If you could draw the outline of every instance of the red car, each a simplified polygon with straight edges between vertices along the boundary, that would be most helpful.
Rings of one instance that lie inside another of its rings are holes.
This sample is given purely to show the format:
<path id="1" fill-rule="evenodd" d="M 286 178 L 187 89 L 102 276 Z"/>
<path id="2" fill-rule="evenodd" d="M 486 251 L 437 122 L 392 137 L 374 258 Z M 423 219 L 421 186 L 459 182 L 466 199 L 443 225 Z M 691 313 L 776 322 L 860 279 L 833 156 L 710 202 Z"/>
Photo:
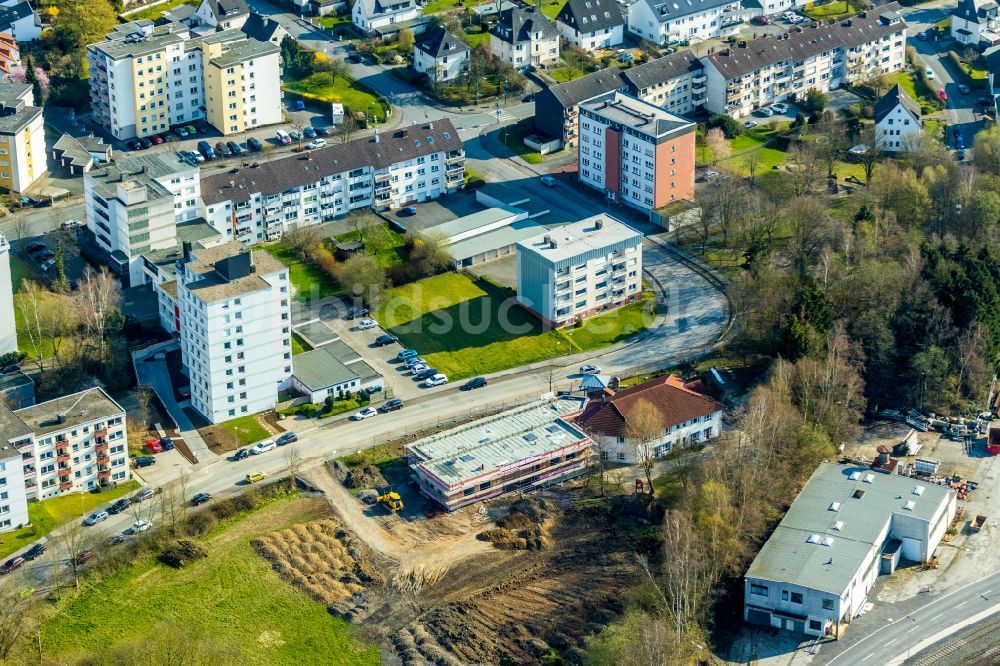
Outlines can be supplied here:
<path id="1" fill-rule="evenodd" d="M 773 20 L 766 16 L 761 15 L 753 18 L 751 22 L 757 25 L 763 26 L 772 24 Z"/>
<path id="2" fill-rule="evenodd" d="M 154 144 L 159 145 L 163 143 L 164 141 L 163 137 L 157 134 L 153 134 L 150 138 Z"/>
<path id="3" fill-rule="evenodd" d="M 948 98 L 946 91 L 942 88 L 943 89 L 938 89 L 937 93 L 940 100 L 945 102 Z"/>

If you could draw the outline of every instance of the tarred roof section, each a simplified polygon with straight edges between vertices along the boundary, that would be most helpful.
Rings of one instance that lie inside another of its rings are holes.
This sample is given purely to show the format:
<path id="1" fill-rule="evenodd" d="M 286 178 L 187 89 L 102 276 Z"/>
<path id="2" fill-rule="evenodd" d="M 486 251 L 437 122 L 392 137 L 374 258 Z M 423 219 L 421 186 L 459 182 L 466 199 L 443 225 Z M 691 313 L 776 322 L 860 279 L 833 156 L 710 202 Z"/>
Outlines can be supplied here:
<path id="1" fill-rule="evenodd" d="M 674 375 L 666 375 L 620 391 L 602 401 L 600 397 L 590 401 L 581 414 L 574 421 L 592 434 L 627 437 L 628 425 L 628 415 L 639 401 L 644 400 L 656 407 L 661 416 L 664 429 L 722 410 L 724 406 L 704 393 L 704 386 L 700 380 L 688 382 Z"/>

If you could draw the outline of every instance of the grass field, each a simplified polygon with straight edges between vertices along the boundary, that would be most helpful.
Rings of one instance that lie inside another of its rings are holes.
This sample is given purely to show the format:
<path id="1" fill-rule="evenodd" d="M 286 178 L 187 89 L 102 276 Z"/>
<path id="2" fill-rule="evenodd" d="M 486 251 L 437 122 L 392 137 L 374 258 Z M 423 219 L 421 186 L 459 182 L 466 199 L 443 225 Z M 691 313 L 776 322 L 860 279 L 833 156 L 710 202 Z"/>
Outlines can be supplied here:
<path id="1" fill-rule="evenodd" d="M 356 230 L 336 236 L 336 241 L 341 242 L 364 239 L 367 252 L 372 248 L 376 249 L 375 256 L 380 266 L 384 268 L 403 264 L 407 259 L 407 254 L 404 248 L 406 238 L 406 234 L 398 232 L 390 228 L 388 224 L 382 223 L 370 227 L 364 230 L 361 238 Z"/>
<path id="2" fill-rule="evenodd" d="M 336 666 L 374 666 L 380 663 L 378 647 L 356 643 L 348 623 L 331 615 L 326 607 L 279 577 L 251 545 L 251 540 L 263 534 L 327 516 L 329 509 L 322 501 L 302 499 L 280 499 L 266 502 L 261 508 L 228 522 L 201 540 L 209 555 L 178 570 L 164 566 L 150 557 L 63 601 L 41 627 L 40 644 L 45 646 L 46 660 L 55 663 L 76 663 L 91 653 L 107 654 L 108 648 L 127 640 L 156 643 L 160 623 L 170 623 L 187 635 L 208 638 L 238 653 L 238 663 L 254 666 L 317 664 Z"/>
<path id="3" fill-rule="evenodd" d="M 479 32 L 472 32 L 471 29 L 466 31 L 466 40 L 470 48 L 474 49 L 480 42 L 489 40 L 489 33 L 485 31 Z"/>
<path id="4" fill-rule="evenodd" d="M 514 304 L 514 292 L 481 279 L 474 279 L 464 274 L 447 273 L 391 290 L 384 297 L 377 313 L 377 320 L 407 347 L 417 349 L 430 365 L 454 380 L 498 371 L 560 356 L 603 347 L 619 342 L 648 327 L 652 319 L 643 313 L 644 301 L 588 320 L 581 328 L 545 331 L 538 320 Z"/>
<path id="5" fill-rule="evenodd" d="M 289 267 L 289 279 L 296 291 L 295 299 L 301 301 L 309 300 L 313 295 L 313 289 L 317 298 L 323 298 L 340 293 L 340 287 L 316 265 L 299 260 L 287 246 L 280 242 L 265 246 L 266 250 Z"/>
<path id="6" fill-rule="evenodd" d="M 387 109 L 376 95 L 365 85 L 353 80 L 334 76 L 327 72 L 318 72 L 304 79 L 296 81 L 284 81 L 283 89 L 299 94 L 308 99 L 322 102 L 341 103 L 356 111 L 360 111 L 370 115 L 374 113 L 381 122 L 387 118 Z"/>
<path id="7" fill-rule="evenodd" d="M 0 558 L 4 558 L 11 553 L 36 541 L 69 521 L 80 518 L 92 512 L 95 508 L 138 489 L 139 485 L 135 480 L 118 484 L 118 487 L 101 493 L 84 492 L 65 495 L 28 504 L 28 512 L 31 525 L 0 535 Z"/>
<path id="8" fill-rule="evenodd" d="M 241 446 L 247 446 L 270 437 L 270 433 L 258 422 L 255 415 L 250 415 L 226 421 L 219 425 L 232 433 L 239 441 Z"/>
<path id="9" fill-rule="evenodd" d="M 295 355 L 301 354 L 312 350 L 312 347 L 293 332 L 291 338 L 292 354 Z"/>
<path id="10" fill-rule="evenodd" d="M 917 94 L 914 81 L 912 75 L 906 71 L 900 71 L 889 76 L 890 86 L 898 84 L 910 97 L 916 100 L 919 96 Z"/>
<path id="11" fill-rule="evenodd" d="M 845 0 L 841 0 L 822 5 L 808 6 L 802 13 L 814 20 L 824 20 L 845 18 L 855 13 L 850 6 Z"/>
<path id="12" fill-rule="evenodd" d="M 166 12 L 185 4 L 196 6 L 200 4 L 198 0 L 167 0 L 167 2 L 151 7 L 146 8 L 133 14 L 130 14 L 125 18 L 129 21 L 136 21 L 142 19 L 154 21 L 162 16 Z"/>
<path id="13" fill-rule="evenodd" d="M 554 20 L 565 4 L 567 0 L 546 0 L 544 4 L 542 5 L 541 10 L 543 14 L 553 20 Z"/>
<path id="14" fill-rule="evenodd" d="M 528 123 L 523 124 L 519 122 L 518 124 L 512 125 L 500 131 L 500 137 L 502 142 L 511 150 L 529 164 L 537 164 L 541 163 L 543 159 L 540 153 L 525 145 L 522 139 L 534 131 L 532 125 Z"/>

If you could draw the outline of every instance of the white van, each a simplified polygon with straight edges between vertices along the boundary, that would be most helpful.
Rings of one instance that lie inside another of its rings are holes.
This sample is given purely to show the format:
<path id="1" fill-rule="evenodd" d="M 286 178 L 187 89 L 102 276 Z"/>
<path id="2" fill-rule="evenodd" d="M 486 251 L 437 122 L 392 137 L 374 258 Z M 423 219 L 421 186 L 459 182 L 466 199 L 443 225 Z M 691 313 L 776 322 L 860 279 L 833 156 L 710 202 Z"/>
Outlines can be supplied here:
<path id="1" fill-rule="evenodd" d="M 276 136 L 279 142 L 284 145 L 289 145 L 293 142 L 290 136 L 285 130 L 278 129 L 276 133 Z"/>

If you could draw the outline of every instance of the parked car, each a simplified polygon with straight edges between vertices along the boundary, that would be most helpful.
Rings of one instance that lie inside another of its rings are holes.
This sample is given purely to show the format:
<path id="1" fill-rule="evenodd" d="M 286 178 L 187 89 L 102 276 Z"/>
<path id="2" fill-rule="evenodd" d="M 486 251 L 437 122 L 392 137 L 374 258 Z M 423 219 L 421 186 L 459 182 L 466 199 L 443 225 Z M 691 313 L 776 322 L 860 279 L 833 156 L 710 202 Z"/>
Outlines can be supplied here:
<path id="1" fill-rule="evenodd" d="M 295 141 L 300 141 L 302 137 L 302 133 L 296 129 L 293 129 L 287 133 L 291 139 Z"/>
<path id="2" fill-rule="evenodd" d="M 397 215 L 400 217 L 404 217 L 413 216 L 417 214 L 417 209 L 413 206 L 407 206 L 401 209 L 400 209 Z"/>
<path id="3" fill-rule="evenodd" d="M 349 309 L 346 314 L 346 318 L 349 320 L 355 319 L 357 317 L 367 317 L 370 313 L 370 309 L 362 307 L 357 309 L 353 308 Z"/>
<path id="4" fill-rule="evenodd" d="M 385 334 L 377 337 L 374 344 L 378 347 L 384 346 L 398 342 L 398 338 L 391 335 Z"/>
<path id="5" fill-rule="evenodd" d="M 33 254 L 42 250 L 47 249 L 47 246 L 43 243 L 39 241 L 33 241 L 26 245 L 25 249 L 29 254 Z"/>
<path id="6" fill-rule="evenodd" d="M 188 133 L 188 134 L 192 136 L 197 134 L 198 132 L 197 127 L 196 129 L 194 125 L 188 125 L 184 128 Z"/>
<path id="7" fill-rule="evenodd" d="M 141 519 L 134 522 L 129 528 L 132 534 L 136 534 L 144 532 L 149 530 L 152 526 L 151 522 L 147 520 Z"/>
<path id="8" fill-rule="evenodd" d="M 239 156 L 242 152 L 241 147 L 236 143 L 232 141 L 228 141 L 226 145 L 232 155 Z"/>
<path id="9" fill-rule="evenodd" d="M 157 492 L 151 487 L 144 487 L 139 491 L 132 496 L 131 499 L 132 503 L 138 503 L 150 498 L 154 496 Z"/>
<path id="10" fill-rule="evenodd" d="M 944 88 L 940 88 L 937 90 L 937 94 L 939 98 L 939 100 L 943 101 L 947 101 L 948 97 L 948 96 Z"/>
<path id="11" fill-rule="evenodd" d="M 204 163 L 205 159 L 204 155 L 196 151 L 189 151 L 188 154 L 194 161 L 197 164 Z"/>
<path id="12" fill-rule="evenodd" d="M 930 80 L 934 80 L 936 77 L 934 71 L 929 67 L 925 67 L 925 72 L 926 78 Z"/>
<path id="13" fill-rule="evenodd" d="M 212 495 L 210 493 L 206 493 L 202 492 L 195 495 L 190 501 L 192 506 L 198 506 L 207 502 L 212 499 Z"/>
<path id="14" fill-rule="evenodd" d="M 231 155 L 231 152 L 225 144 L 221 140 L 215 144 L 214 149 L 215 154 L 219 157 L 226 157 Z"/>
<path id="15" fill-rule="evenodd" d="M 548 175 L 540 177 L 540 183 L 548 187 L 555 187 L 557 183 L 556 179 L 551 176 Z"/>
<path id="16" fill-rule="evenodd" d="M 140 456 L 136 458 L 136 466 L 140 468 L 151 466 L 156 464 L 156 458 L 152 456 Z"/>
<path id="17" fill-rule="evenodd" d="M 247 458 L 251 455 L 249 449 L 245 448 L 241 448 L 234 452 L 233 457 L 232 455 L 233 460 L 238 461 Z"/>
<path id="18" fill-rule="evenodd" d="M 318 127 L 314 129 L 319 136 L 330 136 L 331 133 L 329 127 Z"/>
<path id="19" fill-rule="evenodd" d="M 428 369 L 430 368 L 426 363 L 421 361 L 409 367 L 409 369 L 414 376 L 418 375 Z"/>
<path id="20" fill-rule="evenodd" d="M 322 138 L 315 138 L 307 145 L 307 149 L 313 150 L 320 148 L 325 147 L 327 144 L 326 140 Z"/>
<path id="21" fill-rule="evenodd" d="M 398 410 L 403 408 L 403 400 L 396 398 L 388 400 L 379 407 L 379 411 L 386 413 Z"/>
<path id="22" fill-rule="evenodd" d="M 311 139 L 316 138 L 317 134 L 315 129 L 310 126 L 308 126 L 303 129 L 303 135 L 307 138 Z"/>
<path id="23" fill-rule="evenodd" d="M 215 159 L 216 155 L 214 151 L 208 142 L 204 140 L 200 140 L 197 145 L 198 152 L 207 160 Z"/>
<path id="24" fill-rule="evenodd" d="M 37 263 L 43 263 L 48 260 L 54 258 L 55 254 L 53 251 L 47 249 L 37 254 L 36 254 L 34 258 Z"/>
<path id="25" fill-rule="evenodd" d="M 249 151 L 254 152 L 259 152 L 263 149 L 263 145 L 257 138 L 252 137 L 247 140 L 247 147 Z"/>
<path id="26" fill-rule="evenodd" d="M 248 473 L 245 477 L 246 483 L 250 484 L 258 482 L 263 480 L 267 478 L 267 474 L 263 472 L 256 472 L 252 473 Z"/>
<path id="27" fill-rule="evenodd" d="M 50 259 L 40 265 L 40 269 L 46 272 L 54 268 L 55 264 L 54 259 Z"/>
<path id="28" fill-rule="evenodd" d="M 92 526 L 104 521 L 109 517 L 109 511 L 96 511 L 88 516 L 84 521 L 84 524 L 88 526 Z"/>
<path id="29" fill-rule="evenodd" d="M 752 23 L 762 26 L 772 24 L 773 20 L 768 17 L 763 15 L 759 15 L 752 19 Z"/>
<path id="30" fill-rule="evenodd" d="M 81 566 L 92 559 L 96 556 L 96 552 L 92 549 L 84 549 L 79 552 L 74 556 L 73 560 L 73 564 L 77 566 Z"/>
<path id="31" fill-rule="evenodd" d="M 760 116 L 765 117 L 770 117 L 774 115 L 774 111 L 768 107 L 762 107 L 757 109 L 755 113 Z"/>
<path id="32" fill-rule="evenodd" d="M 982 106 L 992 106 L 994 103 L 994 98 L 985 96 L 977 97 L 976 103 Z"/>
<path id="33" fill-rule="evenodd" d="M 297 433 L 290 431 L 286 431 L 276 438 L 275 443 L 279 446 L 283 446 L 297 441 Z"/>
<path id="34" fill-rule="evenodd" d="M 46 548 L 44 544 L 40 542 L 37 542 L 28 549 L 28 550 L 24 552 L 22 556 L 25 560 L 32 561 L 38 557 L 45 553 Z"/>
<path id="35" fill-rule="evenodd" d="M 19 568 L 27 561 L 22 557 L 14 557 L 4 562 L 0 567 L 0 575 L 6 575 Z"/>
<path id="36" fill-rule="evenodd" d="M 416 350 L 412 349 L 403 349 L 398 353 L 396 358 L 401 361 L 405 361 L 412 358 L 416 358 L 419 354 Z"/>
<path id="37" fill-rule="evenodd" d="M 297 111 L 304 111 L 305 109 L 305 104 L 303 100 L 296 100 L 295 106 Z"/>
<path id="38" fill-rule="evenodd" d="M 0 374 L 4 374 L 4 375 L 13 373 L 21 370 L 21 366 L 15 362 L 14 364 L 10 364 L 5 366 L 0 370 Z"/>
<path id="39" fill-rule="evenodd" d="M 381 392 L 383 389 L 382 385 L 377 384 L 372 386 L 371 386 L 364 389 L 366 393 L 370 396 L 375 394 Z"/>
<path id="40" fill-rule="evenodd" d="M 425 380 L 439 373 L 436 368 L 426 368 L 419 371 L 414 371 L 414 379 L 419 380 Z"/>
<path id="41" fill-rule="evenodd" d="M 601 373 L 601 367 L 591 364 L 587 364 L 580 367 L 579 372 L 581 374 L 587 375 L 588 374 L 592 374 L 596 375 Z"/>
<path id="42" fill-rule="evenodd" d="M 137 140 L 143 150 L 152 147 L 153 143 L 147 138 L 142 138 L 137 139 Z"/>
<path id="43" fill-rule="evenodd" d="M 956 149 L 960 149 L 964 148 L 964 137 L 960 129 L 956 127 L 953 132 L 954 140 Z"/>
<path id="44" fill-rule="evenodd" d="M 776 113 L 785 114 L 788 110 L 787 104 L 780 102 L 772 104 L 770 108 Z"/>
<path id="45" fill-rule="evenodd" d="M 487 386 L 487 378 L 479 376 L 481 377 L 475 377 L 467 381 L 461 388 L 461 390 L 472 390 L 483 387 Z"/>
<path id="46" fill-rule="evenodd" d="M 744 124 L 744 128 L 747 129 L 751 129 L 758 126 L 758 122 L 751 120 L 747 120 Z"/>
<path id="47" fill-rule="evenodd" d="M 276 447 L 276 443 L 270 439 L 265 439 L 254 444 L 250 449 L 250 453 L 253 455 L 259 455 L 272 450 Z"/>
<path id="48" fill-rule="evenodd" d="M 112 515 L 116 515 L 124 511 L 130 507 L 132 503 L 130 499 L 126 498 L 121 498 L 112 504 L 107 510 L 108 513 Z"/>
<path id="49" fill-rule="evenodd" d="M 969 86 L 964 84 L 960 84 L 959 86 L 958 84 L 958 89 L 959 93 L 964 95 L 969 94 L 970 90 Z"/>
<path id="50" fill-rule="evenodd" d="M 412 370 L 415 366 L 422 365 L 426 365 L 426 361 L 420 356 L 406 359 L 403 363 L 404 367 Z"/>
<path id="51" fill-rule="evenodd" d="M 360 54 L 356 53 L 350 53 L 346 58 L 347 62 L 355 64 L 361 64 L 364 62 L 363 58 Z"/>
<path id="52" fill-rule="evenodd" d="M 164 141 L 163 137 L 157 134 L 155 134 L 150 137 L 150 139 L 154 145 L 160 145 L 165 142 Z"/>
<path id="53" fill-rule="evenodd" d="M 175 135 L 179 138 L 184 138 L 188 136 L 187 130 L 183 127 L 178 127 L 173 130 Z"/>
<path id="54" fill-rule="evenodd" d="M 292 142 L 292 138 L 286 131 L 278 129 L 276 133 L 276 137 L 279 143 L 283 145 L 290 145 Z"/>
<path id="55" fill-rule="evenodd" d="M 69 219 L 71 220 L 66 220 L 61 223 L 60 226 L 63 229 L 71 230 L 75 230 L 79 229 L 82 225 L 81 221 L 77 219 Z"/>
<path id="56" fill-rule="evenodd" d="M 438 373 L 428 378 L 422 382 L 422 385 L 426 387 L 433 387 L 445 384 L 449 381 L 445 374 Z"/>
<path id="57" fill-rule="evenodd" d="M 367 330 L 375 328 L 379 325 L 372 319 L 362 319 L 358 322 L 357 327 L 360 330 Z"/>
<path id="58" fill-rule="evenodd" d="M 372 417 L 377 415 L 377 410 L 369 406 L 363 408 L 354 414 L 351 418 L 356 421 L 364 420 Z"/>

